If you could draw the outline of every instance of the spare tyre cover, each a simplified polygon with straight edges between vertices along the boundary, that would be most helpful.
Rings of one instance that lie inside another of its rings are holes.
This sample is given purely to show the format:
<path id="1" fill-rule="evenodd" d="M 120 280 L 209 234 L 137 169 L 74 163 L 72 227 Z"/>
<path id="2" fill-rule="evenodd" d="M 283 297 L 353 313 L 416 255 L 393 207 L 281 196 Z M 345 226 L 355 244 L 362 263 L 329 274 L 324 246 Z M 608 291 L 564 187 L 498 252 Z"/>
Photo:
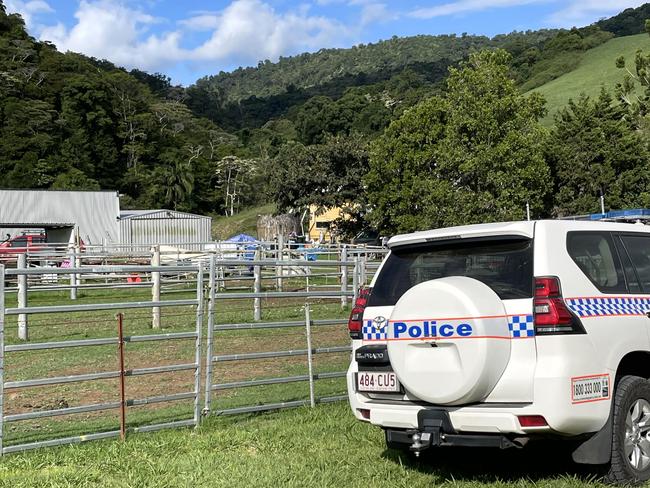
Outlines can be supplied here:
<path id="1" fill-rule="evenodd" d="M 468 277 L 452 276 L 420 283 L 407 291 L 395 305 L 389 321 L 387 333 L 387 347 L 392 366 L 400 381 L 409 392 L 421 399 L 434 404 L 455 405 L 481 401 L 491 392 L 508 364 L 510 353 L 510 336 L 507 317 L 502 301 L 491 288 L 479 281 Z"/>

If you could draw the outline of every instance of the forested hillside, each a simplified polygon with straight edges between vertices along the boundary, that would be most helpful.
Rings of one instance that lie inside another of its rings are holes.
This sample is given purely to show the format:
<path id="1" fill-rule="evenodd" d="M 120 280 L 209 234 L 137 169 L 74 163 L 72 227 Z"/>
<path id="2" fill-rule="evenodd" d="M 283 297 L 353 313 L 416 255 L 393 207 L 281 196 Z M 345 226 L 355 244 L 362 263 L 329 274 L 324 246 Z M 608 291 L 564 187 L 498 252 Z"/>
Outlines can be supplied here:
<path id="1" fill-rule="evenodd" d="M 224 132 L 209 120 L 196 117 L 183 102 L 185 90 L 170 85 L 168 79 L 161 75 L 152 76 L 137 70 L 129 73 L 107 62 L 72 53 L 61 54 L 52 44 L 36 41 L 26 33 L 23 20 L 17 15 L 8 15 L 0 0 L 0 186 L 7 188 L 115 189 L 124 194 L 122 205 L 149 208 L 167 207 L 205 212 L 219 212 L 225 203 L 219 192 L 218 161 L 225 156 L 246 152 L 238 138 Z"/>
<path id="2" fill-rule="evenodd" d="M 418 208 L 432 212 L 425 222 L 405 211 L 391 223 L 367 212 L 383 205 L 382 177 L 372 173 L 394 159 L 390 171 L 405 177 L 403 164 L 412 162 L 426 174 L 441 170 L 442 166 L 428 166 L 443 155 L 463 168 L 490 165 L 485 154 L 476 154 L 470 165 L 463 157 L 483 144 L 492 152 L 495 140 L 506 137 L 500 150 L 525 155 L 534 167 L 551 176 L 543 184 L 558 185 L 563 161 L 552 159 L 561 152 L 548 148 L 570 143 L 565 123 L 599 112 L 593 131 L 610 131 L 613 138 L 621 137 L 620 150 L 646 155 L 647 146 L 642 102 L 634 109 L 631 96 L 636 82 L 637 94 L 645 93 L 643 55 L 634 61 L 628 48 L 626 70 L 617 71 L 621 86 L 604 79 L 608 93 L 581 100 L 562 110 L 563 103 L 580 95 L 567 89 L 565 101 L 551 106 L 558 114 L 550 134 L 536 125 L 546 112 L 543 98 L 516 95 L 561 79 L 578 67 L 590 65 L 594 52 L 620 42 L 628 45 L 633 38 L 616 36 L 640 33 L 650 5 L 629 10 L 591 26 L 570 29 L 515 32 L 490 38 L 467 35 L 402 37 L 349 49 L 328 49 L 204 78 L 188 88 L 173 86 L 165 75 L 124 70 L 108 62 L 73 53 L 61 53 L 51 44 L 30 38 L 19 15 L 8 15 L 0 0 L 0 186 L 18 188 L 115 189 L 121 192 L 123 207 L 167 207 L 203 213 L 232 215 L 249 205 L 271 203 L 280 211 L 296 210 L 308 204 L 350 206 L 353 218 L 340 223 L 342 233 L 370 225 L 387 230 L 411 230 L 416 225 L 445 225 L 454 221 L 428 205 L 440 206 L 442 195 L 432 196 Z M 464 113 L 471 113 L 483 99 L 499 104 L 492 92 L 508 89 L 501 95 L 526 113 L 518 115 L 490 106 L 496 125 L 510 119 L 516 130 L 489 132 L 468 150 L 461 141 L 486 122 L 481 119 L 463 121 L 463 113 L 451 108 L 451 100 L 468 104 Z M 618 204 L 646 201 L 639 182 L 623 171 L 637 166 L 638 157 L 620 166 L 610 150 L 597 161 L 609 165 L 597 192 L 614 187 Z M 589 210 L 591 197 L 582 199 L 565 190 L 561 201 L 547 192 L 533 195 L 539 216 Z M 472 182 L 462 192 L 469 206 L 453 214 L 489 220 L 490 205 L 503 197 L 489 192 L 476 200 Z M 458 82 L 466 76 L 486 83 L 476 94 L 463 93 Z M 498 218 L 520 215 L 522 194 L 498 211 Z M 478 173 L 464 176 L 447 168 L 441 178 L 479 178 Z M 510 144 L 519 138 L 518 131 L 532 135 L 515 148 Z M 401 144 L 408 149 L 401 157 L 390 152 Z M 502 189 L 505 180 L 491 181 L 488 186 Z M 412 197 L 405 197 L 407 211 L 413 210 Z M 467 210 L 481 200 L 487 208 Z M 396 181 L 396 189 L 408 183 L 409 179 Z M 631 187 L 639 198 L 627 198 Z M 510 162 L 502 160 L 505 175 Z M 613 111 L 602 111 L 608 103 Z"/>
<path id="3" fill-rule="evenodd" d="M 650 4 L 647 3 L 639 7 L 626 9 L 614 17 L 600 20 L 595 24 L 601 29 L 612 33 L 618 37 L 635 35 L 644 32 L 645 28 L 645 19 L 650 18 Z"/>
<path id="4" fill-rule="evenodd" d="M 408 105 L 434 92 L 448 74 L 448 68 L 467 58 L 469 53 L 484 49 L 502 48 L 513 55 L 512 74 L 519 83 L 524 83 L 529 87 L 539 86 L 570 70 L 581 53 L 610 39 L 614 35 L 593 26 L 569 31 L 546 30 L 509 33 L 491 38 L 467 35 L 419 36 L 393 39 L 346 49 L 329 49 L 281 59 L 278 63 L 262 62 L 256 68 L 241 68 L 232 72 L 202 78 L 188 89 L 188 104 L 195 113 L 205 116 L 226 128 L 235 130 L 247 127 L 259 127 L 271 119 L 285 116 L 292 117 L 300 106 L 316 96 L 336 100 L 347 95 L 350 91 L 375 96 L 384 95 L 394 104 Z M 404 88 L 405 73 L 410 84 Z"/>

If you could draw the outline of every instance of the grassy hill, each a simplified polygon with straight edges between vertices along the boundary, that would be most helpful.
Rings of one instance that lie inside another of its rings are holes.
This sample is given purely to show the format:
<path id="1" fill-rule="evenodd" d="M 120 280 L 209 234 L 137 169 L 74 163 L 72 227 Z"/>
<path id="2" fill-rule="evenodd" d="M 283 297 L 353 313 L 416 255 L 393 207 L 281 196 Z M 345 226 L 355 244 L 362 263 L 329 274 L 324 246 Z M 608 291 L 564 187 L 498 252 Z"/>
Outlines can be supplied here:
<path id="1" fill-rule="evenodd" d="M 632 69 L 635 53 L 638 49 L 650 50 L 650 38 L 646 33 L 638 35 L 616 38 L 586 52 L 580 61 L 576 69 L 534 90 L 544 95 L 547 101 L 548 114 L 543 121 L 544 125 L 550 126 L 553 122 L 553 116 L 560 109 L 565 106 L 570 98 L 576 98 L 582 93 L 592 96 L 597 96 L 603 86 L 611 89 L 624 78 L 624 70 L 616 69 L 615 60 L 621 55 L 625 56 L 629 68 Z"/>
<path id="2" fill-rule="evenodd" d="M 261 206 L 253 207 L 245 209 L 231 217 L 219 216 L 213 218 L 212 231 L 212 235 L 213 239 L 224 240 L 241 233 L 245 233 L 257 237 L 257 219 L 259 215 L 273 214 L 276 210 L 274 204 L 268 204 Z"/>

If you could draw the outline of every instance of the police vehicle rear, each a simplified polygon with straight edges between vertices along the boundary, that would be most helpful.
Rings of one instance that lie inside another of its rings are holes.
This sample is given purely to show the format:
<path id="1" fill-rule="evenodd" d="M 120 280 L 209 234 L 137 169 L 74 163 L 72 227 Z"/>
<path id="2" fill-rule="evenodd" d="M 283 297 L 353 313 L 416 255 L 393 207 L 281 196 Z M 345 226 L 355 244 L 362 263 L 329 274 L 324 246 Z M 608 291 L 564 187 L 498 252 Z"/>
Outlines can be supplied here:
<path id="1" fill-rule="evenodd" d="M 356 417 L 384 429 L 388 447 L 408 449 L 417 455 L 425 449 L 446 446 L 490 446 L 498 448 L 519 448 L 540 437 L 576 441 L 575 462 L 609 465 L 608 480 L 619 483 L 632 483 L 650 479 L 650 310 L 650 226 L 604 220 L 636 221 L 649 218 L 650 210 L 599 215 L 597 221 L 534 221 L 487 224 L 434 230 L 393 237 L 388 244 L 390 251 L 369 288 L 361 289 L 348 322 L 354 353 L 347 377 L 350 404 Z"/>

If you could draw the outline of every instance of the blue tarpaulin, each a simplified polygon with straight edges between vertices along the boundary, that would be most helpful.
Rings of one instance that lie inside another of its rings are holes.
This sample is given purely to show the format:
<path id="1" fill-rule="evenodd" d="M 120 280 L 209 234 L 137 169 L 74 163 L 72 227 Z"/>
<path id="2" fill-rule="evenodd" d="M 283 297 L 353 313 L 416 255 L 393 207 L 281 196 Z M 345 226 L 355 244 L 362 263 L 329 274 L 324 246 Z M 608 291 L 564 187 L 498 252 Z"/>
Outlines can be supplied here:
<path id="1" fill-rule="evenodd" d="M 249 235 L 241 233 L 226 240 L 225 242 L 239 243 L 243 243 L 258 242 L 255 238 Z"/>
<path id="2" fill-rule="evenodd" d="M 255 252 L 258 246 L 258 240 L 251 236 L 243 233 L 232 237 L 226 240 L 225 242 L 237 245 L 237 249 L 247 251 L 239 258 L 246 260 L 254 260 Z"/>

